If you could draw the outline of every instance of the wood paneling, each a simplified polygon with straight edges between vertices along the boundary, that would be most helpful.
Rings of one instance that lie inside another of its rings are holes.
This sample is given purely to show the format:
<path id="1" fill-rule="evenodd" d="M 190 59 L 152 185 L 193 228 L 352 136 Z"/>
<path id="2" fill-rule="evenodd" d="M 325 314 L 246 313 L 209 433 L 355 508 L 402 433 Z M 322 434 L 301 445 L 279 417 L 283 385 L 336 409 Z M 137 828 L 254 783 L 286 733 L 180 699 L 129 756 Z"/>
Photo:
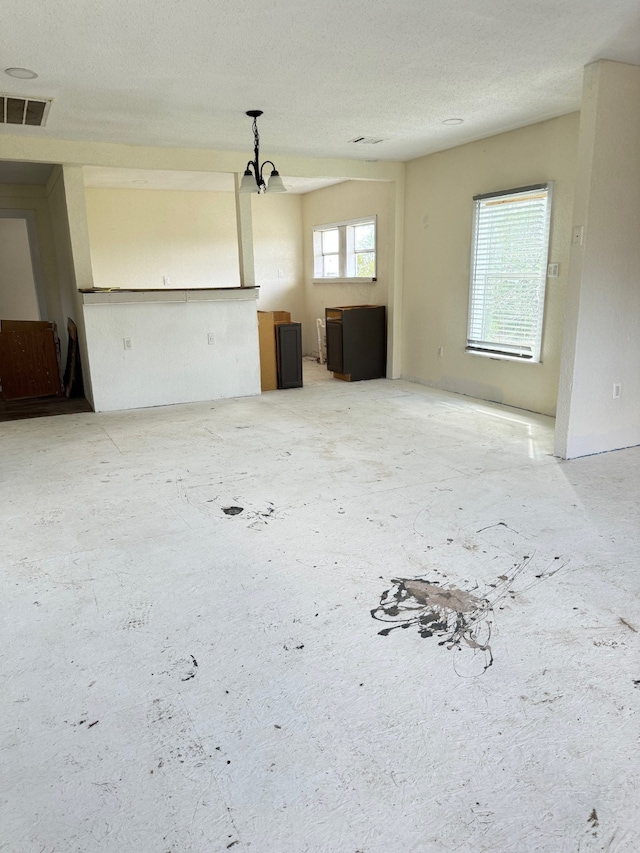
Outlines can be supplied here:
<path id="1" fill-rule="evenodd" d="M 19 321 L 1 320 L 0 325 L 0 381 L 2 385 L 2 396 L 4 400 L 11 400 L 60 395 L 61 389 L 54 324 L 42 321 Z"/>

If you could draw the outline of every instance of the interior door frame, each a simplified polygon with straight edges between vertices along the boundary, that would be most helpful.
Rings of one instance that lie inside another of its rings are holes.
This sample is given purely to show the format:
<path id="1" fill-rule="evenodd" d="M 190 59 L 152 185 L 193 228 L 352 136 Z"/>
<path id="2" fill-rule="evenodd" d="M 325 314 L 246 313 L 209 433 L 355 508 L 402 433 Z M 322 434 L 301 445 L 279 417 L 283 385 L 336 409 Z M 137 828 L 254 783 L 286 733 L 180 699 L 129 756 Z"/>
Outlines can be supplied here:
<path id="1" fill-rule="evenodd" d="M 0 208 L 0 219 L 23 219 L 26 223 L 27 232 L 35 289 L 36 300 L 40 320 L 47 320 L 48 316 L 46 296 L 42 266 L 40 256 L 35 211 L 30 209 Z"/>

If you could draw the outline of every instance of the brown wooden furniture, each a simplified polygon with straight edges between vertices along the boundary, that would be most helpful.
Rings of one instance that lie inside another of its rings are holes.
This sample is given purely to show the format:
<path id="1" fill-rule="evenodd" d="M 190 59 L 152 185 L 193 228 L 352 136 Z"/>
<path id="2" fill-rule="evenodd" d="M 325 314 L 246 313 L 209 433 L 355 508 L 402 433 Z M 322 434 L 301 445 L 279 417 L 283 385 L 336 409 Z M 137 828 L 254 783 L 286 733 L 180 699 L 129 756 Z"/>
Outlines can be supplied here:
<path id="1" fill-rule="evenodd" d="M 276 344 L 278 388 L 282 389 L 303 387 L 302 358 L 301 323 L 277 323 L 276 328 Z"/>
<path id="2" fill-rule="evenodd" d="M 291 323 L 291 316 L 289 312 L 283 311 L 258 311 L 258 325 L 261 383 L 261 391 L 276 390 L 278 385 L 276 349 L 276 339 L 275 328 L 278 323 Z"/>
<path id="3" fill-rule="evenodd" d="M 11 400 L 50 396 L 59 396 L 62 392 L 58 364 L 58 357 L 54 323 L 45 321 L 22 321 L 0 320 L 0 382 L 2 386 L 2 396 L 4 400 Z"/>
<path id="4" fill-rule="evenodd" d="M 274 311 L 270 312 L 258 311 L 258 323 L 261 381 L 261 390 L 264 391 L 302 386 L 302 369 L 301 324 L 291 322 L 291 313 L 284 311 Z"/>
<path id="5" fill-rule="evenodd" d="M 78 390 L 79 394 L 82 395 L 82 382 L 79 355 L 77 326 L 71 318 L 68 318 L 68 339 L 67 358 L 63 381 L 64 390 L 66 398 L 70 398 L 74 389 Z"/>
<path id="6" fill-rule="evenodd" d="M 347 381 L 367 380 L 386 377 L 386 310 L 384 305 L 358 305 L 326 308 L 327 369 L 333 372 L 334 377 Z"/>

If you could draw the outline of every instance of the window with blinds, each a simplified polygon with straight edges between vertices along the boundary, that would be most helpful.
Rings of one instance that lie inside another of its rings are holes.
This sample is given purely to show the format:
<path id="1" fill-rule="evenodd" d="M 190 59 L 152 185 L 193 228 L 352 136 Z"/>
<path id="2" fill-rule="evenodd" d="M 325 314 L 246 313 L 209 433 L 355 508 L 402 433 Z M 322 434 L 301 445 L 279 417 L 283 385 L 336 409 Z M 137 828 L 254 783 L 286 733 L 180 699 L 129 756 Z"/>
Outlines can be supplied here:
<path id="1" fill-rule="evenodd" d="M 551 184 L 545 184 L 474 197 L 474 217 L 467 352 L 539 362 L 540 358 L 550 226 Z"/>

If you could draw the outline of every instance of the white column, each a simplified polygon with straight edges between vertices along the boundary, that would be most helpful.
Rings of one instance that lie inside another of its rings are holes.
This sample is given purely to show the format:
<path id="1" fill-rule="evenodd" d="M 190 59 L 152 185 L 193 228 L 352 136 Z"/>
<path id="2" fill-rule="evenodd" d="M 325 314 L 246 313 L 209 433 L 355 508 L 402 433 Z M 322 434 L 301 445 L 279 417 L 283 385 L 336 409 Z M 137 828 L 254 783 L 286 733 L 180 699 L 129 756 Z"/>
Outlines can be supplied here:
<path id="1" fill-rule="evenodd" d="M 640 444 L 640 67 L 600 60 L 585 69 L 574 205 L 571 254 L 556 425 L 556 456 L 571 458 Z"/>
<path id="2" fill-rule="evenodd" d="M 236 173 L 234 176 L 235 182 L 236 211 L 237 221 L 240 281 L 242 287 L 255 287 L 255 271 L 253 245 L 252 212 L 251 201 L 254 194 L 238 192 L 242 176 Z"/>

